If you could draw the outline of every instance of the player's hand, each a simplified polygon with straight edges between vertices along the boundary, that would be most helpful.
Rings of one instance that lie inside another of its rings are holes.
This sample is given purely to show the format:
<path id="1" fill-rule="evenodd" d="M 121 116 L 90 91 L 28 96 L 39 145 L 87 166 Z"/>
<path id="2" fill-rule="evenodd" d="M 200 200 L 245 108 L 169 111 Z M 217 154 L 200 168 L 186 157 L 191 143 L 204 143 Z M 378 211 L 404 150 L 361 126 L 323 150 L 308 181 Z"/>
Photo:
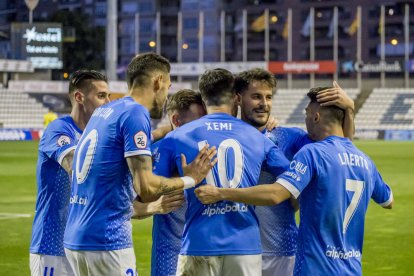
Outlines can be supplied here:
<path id="1" fill-rule="evenodd" d="M 221 198 L 220 189 L 215 186 L 207 184 L 199 187 L 195 189 L 195 194 L 202 204 L 210 204 L 215 203 L 221 200 Z"/>
<path id="2" fill-rule="evenodd" d="M 176 191 L 166 194 L 162 195 L 157 201 L 157 209 L 159 214 L 166 214 L 171 212 L 181 207 L 183 204 L 185 200 L 184 198 L 184 194 L 182 190 L 178 190 L 180 191 Z"/>
<path id="3" fill-rule="evenodd" d="M 271 115 L 270 115 L 266 124 L 266 129 L 269 131 L 271 131 L 279 125 L 279 123 L 277 119 Z"/>
<path id="4" fill-rule="evenodd" d="M 347 94 L 338 84 L 336 81 L 333 81 L 333 88 L 328 89 L 318 92 L 317 99 L 321 106 L 329 106 L 334 105 L 340 108 L 345 110 L 348 109 L 354 110 L 354 102 Z"/>
<path id="5" fill-rule="evenodd" d="M 206 144 L 200 151 L 196 157 L 191 163 L 187 165 L 185 154 L 181 154 L 181 161 L 184 175 L 192 177 L 195 181 L 196 184 L 200 183 L 204 179 L 208 173 L 214 166 L 217 162 L 217 158 L 213 158 L 217 153 L 216 146 L 210 147 Z"/>

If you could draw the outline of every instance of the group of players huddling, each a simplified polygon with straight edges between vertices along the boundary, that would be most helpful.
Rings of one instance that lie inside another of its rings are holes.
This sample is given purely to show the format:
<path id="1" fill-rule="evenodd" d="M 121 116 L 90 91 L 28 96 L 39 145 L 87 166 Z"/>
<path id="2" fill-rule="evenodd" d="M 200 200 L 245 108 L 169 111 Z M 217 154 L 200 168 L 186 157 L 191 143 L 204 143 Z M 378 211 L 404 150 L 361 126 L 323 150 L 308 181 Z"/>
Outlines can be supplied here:
<path id="1" fill-rule="evenodd" d="M 352 144 L 354 129 L 353 113 L 354 103 L 335 81 L 332 87 L 311 88 L 308 93 L 309 103 L 306 108 L 306 132 L 297 128 L 275 127 L 274 119 L 270 115 L 276 80 L 270 72 L 262 69 L 251 69 L 235 75 L 224 69 L 207 70 L 199 79 L 199 92 L 187 89 L 172 95 L 165 105 L 171 125 L 151 131 L 150 118 L 161 119 L 171 81 L 169 60 L 154 53 L 144 53 L 133 58 L 127 69 L 128 96 L 111 102 L 106 76 L 92 70 L 81 70 L 71 74 L 69 91 L 73 112 L 50 123 L 40 141 L 37 169 L 37 199 L 30 251 L 31 275 L 138 275 L 132 240 L 131 218 L 138 219 L 153 215 L 151 276 L 181 275 L 253 275 L 362 275 L 361 264 L 365 215 L 370 198 L 385 208 L 392 208 L 393 200 L 391 189 L 385 184 L 372 161 Z M 295 221 L 295 212 L 300 209 L 299 229 Z M 236 118 L 239 108 L 241 112 L 240 119 Z"/>

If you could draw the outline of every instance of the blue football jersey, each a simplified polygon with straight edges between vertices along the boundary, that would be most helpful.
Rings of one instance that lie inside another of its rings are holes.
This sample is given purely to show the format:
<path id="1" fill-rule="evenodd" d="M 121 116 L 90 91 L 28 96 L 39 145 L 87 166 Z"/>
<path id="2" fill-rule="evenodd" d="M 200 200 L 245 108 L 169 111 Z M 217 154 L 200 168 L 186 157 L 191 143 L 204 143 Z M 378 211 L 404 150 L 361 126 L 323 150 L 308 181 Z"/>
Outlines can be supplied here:
<path id="1" fill-rule="evenodd" d="M 151 274 L 153 276 L 162 276 L 175 275 L 177 266 L 178 257 L 181 246 L 181 239 L 184 226 L 186 209 L 186 204 L 183 204 L 183 206 L 176 210 L 167 214 L 158 214 L 153 216 L 152 241 Z M 167 147 L 164 139 L 152 145 L 154 173 L 158 175 L 170 178 L 178 174 L 177 167 L 175 163 L 175 157 L 172 151 Z"/>
<path id="2" fill-rule="evenodd" d="M 295 265 L 295 275 L 362 275 L 361 264 L 365 216 L 370 198 L 385 207 L 392 201 L 392 193 L 388 185 L 384 183 L 373 162 L 362 152 L 355 147 L 349 139 L 331 136 L 321 141 L 306 145 L 296 154 L 290 165 L 290 169 L 284 173 L 277 181 L 291 192 L 294 197 L 300 197 L 300 222 L 298 238 L 298 247 Z"/>
<path id="3" fill-rule="evenodd" d="M 75 124 L 70 116 L 65 116 L 52 121 L 45 130 L 39 143 L 38 158 L 36 173 L 37 189 L 36 211 L 35 211 L 30 249 L 30 253 L 58 256 L 64 256 L 63 239 L 68 213 L 70 192 L 70 181 L 68 173 L 60 165 L 66 154 L 75 149 L 82 132 Z"/>
<path id="4" fill-rule="evenodd" d="M 150 144 L 151 130 L 149 114 L 145 107 L 137 103 L 129 96 L 103 105 L 95 110 L 76 148 L 73 165 L 73 173 L 68 224 L 65 232 L 64 247 L 73 250 L 116 250 L 132 247 L 131 227 L 132 204 L 134 197 L 132 178 L 125 158 L 132 156 L 143 155 L 151 156 Z"/>
<path id="5" fill-rule="evenodd" d="M 223 113 L 215 113 L 186 124 L 178 129 L 168 134 L 164 140 L 166 144 L 174 154 L 177 166 L 180 172 L 181 168 L 180 153 L 184 153 L 188 162 L 194 159 L 202 147 L 207 143 L 211 146 L 216 146 L 218 162 L 203 182 L 219 187 L 242 188 L 253 186 L 257 184 L 262 164 L 266 163 L 268 170 L 277 175 L 285 171 L 289 163 L 279 149 L 267 138 L 253 127 L 238 119 Z M 254 212 L 254 206 L 226 201 L 222 201 L 214 204 L 204 205 L 197 199 L 193 188 L 185 191 L 187 202 L 186 222 L 184 227 L 182 247 L 180 253 L 184 255 L 206 256 L 223 255 L 240 255 L 261 254 L 260 236 L 257 218 Z"/>
<path id="6" fill-rule="evenodd" d="M 296 249 L 297 234 L 298 230 L 295 219 L 295 212 L 290 202 L 286 201 L 277 205 L 269 206 L 257 206 L 255 211 L 260 223 L 260 230 L 263 253 L 262 254 L 266 256 L 291 256 L 295 255 Z M 262 133 L 267 137 L 280 149 L 290 161 L 300 148 L 312 141 L 304 130 L 297 128 L 276 127 L 271 132 L 265 129 Z M 259 184 L 274 183 L 277 177 L 263 169 L 260 175 Z"/>

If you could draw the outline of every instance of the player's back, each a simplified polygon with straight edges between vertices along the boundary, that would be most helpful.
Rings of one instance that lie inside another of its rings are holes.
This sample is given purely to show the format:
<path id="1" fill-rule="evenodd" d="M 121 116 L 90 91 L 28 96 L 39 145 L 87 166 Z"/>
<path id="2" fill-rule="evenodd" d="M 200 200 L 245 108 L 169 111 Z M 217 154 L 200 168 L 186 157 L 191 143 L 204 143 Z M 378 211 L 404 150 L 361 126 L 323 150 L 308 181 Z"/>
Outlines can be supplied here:
<path id="1" fill-rule="evenodd" d="M 296 167 L 297 177 L 301 178 L 300 174 L 306 174 L 306 170 L 311 170 L 312 180 L 302 193 L 300 198 L 301 220 L 299 231 L 298 248 L 295 267 L 295 275 L 325 275 L 329 274 L 356 275 L 362 274 L 361 263 L 365 214 L 371 197 L 377 202 L 382 203 L 388 200 L 390 190 L 382 181 L 372 161 L 362 152 L 355 147 L 352 142 L 345 138 L 330 136 L 324 140 L 304 147 L 307 158 L 311 158 L 313 166 L 309 168 L 299 160 L 292 161 L 291 165 Z"/>
<path id="2" fill-rule="evenodd" d="M 149 115 L 146 109 L 137 103 L 129 96 L 109 103 L 96 109 L 87 126 L 75 152 L 73 168 L 74 172 L 72 187 L 71 203 L 67 228 L 65 234 L 65 247 L 74 250 L 114 250 L 132 247 L 130 219 L 133 196 L 132 180 L 125 157 L 137 152 L 127 152 L 128 143 L 143 143 L 143 133 L 139 132 L 133 134 L 127 133 L 124 126 L 128 120 L 140 120 L 149 121 Z M 146 149 L 147 138 L 142 151 L 150 151 Z M 126 141 L 125 136 L 131 138 Z M 133 116 L 132 111 L 137 111 Z"/>
<path id="3" fill-rule="evenodd" d="M 36 210 L 33 225 L 33 231 L 30 252 L 49 255 L 64 256 L 63 241 L 63 236 L 66 224 L 70 193 L 70 182 L 68 173 L 63 168 L 60 164 L 67 153 L 73 150 L 79 139 L 82 132 L 75 124 L 70 116 L 64 116 L 52 122 L 45 131 L 39 143 L 38 158 L 36 173 L 37 189 L 37 193 Z"/>
<path id="4" fill-rule="evenodd" d="M 214 185 L 221 187 L 241 188 L 256 185 L 258 180 L 262 163 L 267 158 L 274 171 L 282 172 L 288 162 L 276 147 L 262 134 L 251 126 L 225 113 L 216 113 L 204 116 L 200 119 L 187 124 L 179 128 L 166 138 L 175 144 L 176 159 L 179 163 L 179 154 L 184 153 L 188 161 L 193 160 L 201 148 L 207 143 L 211 146 L 216 146 L 218 162 L 206 178 L 207 185 Z M 184 230 L 181 254 L 188 255 L 239 255 L 260 254 L 261 250 L 258 224 L 253 206 L 225 201 L 203 206 L 195 196 L 194 189 L 187 189 L 186 194 L 188 205 Z"/>

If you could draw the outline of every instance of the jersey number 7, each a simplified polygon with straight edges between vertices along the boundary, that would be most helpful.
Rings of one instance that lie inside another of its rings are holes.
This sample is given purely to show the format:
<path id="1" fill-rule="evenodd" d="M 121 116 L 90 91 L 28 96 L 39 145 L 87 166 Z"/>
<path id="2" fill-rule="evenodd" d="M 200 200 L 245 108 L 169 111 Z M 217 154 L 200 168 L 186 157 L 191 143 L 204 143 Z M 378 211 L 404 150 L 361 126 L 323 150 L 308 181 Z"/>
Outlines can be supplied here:
<path id="1" fill-rule="evenodd" d="M 358 206 L 361 199 L 365 184 L 365 182 L 357 180 L 347 179 L 346 180 L 346 190 L 354 192 L 350 203 L 346 210 L 343 223 L 343 234 L 345 234 L 348 227 L 349 223 L 353 216 Z"/>

